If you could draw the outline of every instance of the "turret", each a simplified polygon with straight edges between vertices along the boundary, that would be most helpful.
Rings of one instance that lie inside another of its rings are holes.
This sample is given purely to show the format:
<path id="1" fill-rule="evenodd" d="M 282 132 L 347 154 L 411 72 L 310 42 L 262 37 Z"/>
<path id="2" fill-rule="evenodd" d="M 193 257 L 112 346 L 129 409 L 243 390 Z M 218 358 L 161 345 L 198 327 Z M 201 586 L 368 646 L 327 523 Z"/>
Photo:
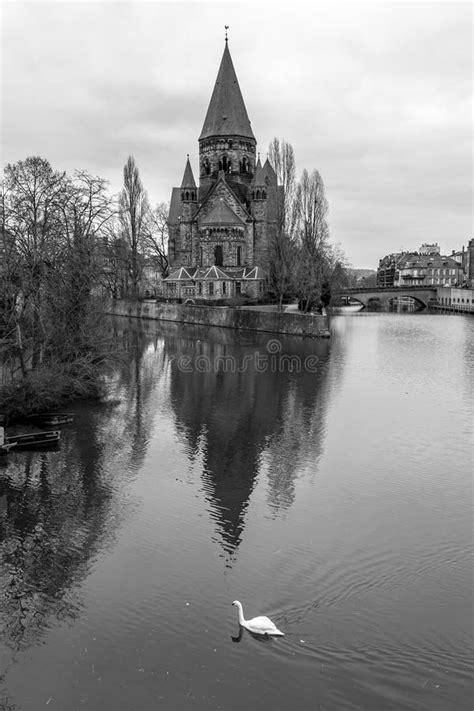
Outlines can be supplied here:
<path id="1" fill-rule="evenodd" d="M 188 154 L 186 165 L 180 190 L 181 190 L 181 202 L 197 202 L 197 188 L 190 163 Z"/>
<path id="2" fill-rule="evenodd" d="M 260 157 L 259 155 L 256 167 L 255 174 L 250 187 L 251 188 L 250 195 L 252 201 L 258 201 L 266 199 L 267 195 L 267 184 L 265 179 L 266 177 L 264 169 L 261 164 Z"/>

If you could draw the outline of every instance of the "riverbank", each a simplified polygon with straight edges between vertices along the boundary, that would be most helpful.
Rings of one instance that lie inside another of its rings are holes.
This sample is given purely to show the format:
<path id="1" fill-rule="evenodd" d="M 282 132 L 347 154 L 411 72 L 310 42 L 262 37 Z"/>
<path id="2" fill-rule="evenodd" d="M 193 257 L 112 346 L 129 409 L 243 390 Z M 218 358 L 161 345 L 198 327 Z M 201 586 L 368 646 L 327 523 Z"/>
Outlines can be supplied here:
<path id="1" fill-rule="evenodd" d="M 0 400 L 1 404 L 0 413 L 8 423 L 29 415 L 55 409 L 59 409 L 71 402 L 79 399 L 90 400 L 99 400 L 104 394 L 104 385 L 95 368 L 66 368 L 43 366 L 30 371 L 24 378 L 11 381 L 0 386 Z"/>
<path id="2" fill-rule="evenodd" d="M 162 303 L 151 301 L 111 300 L 106 303 L 105 310 L 107 314 L 162 321 L 172 321 L 203 326 L 212 326 L 242 330 L 265 332 L 316 338 L 326 338 L 330 337 L 328 316 L 317 314 L 304 314 L 293 312 L 285 312 L 217 306 L 186 305 L 170 303 Z"/>

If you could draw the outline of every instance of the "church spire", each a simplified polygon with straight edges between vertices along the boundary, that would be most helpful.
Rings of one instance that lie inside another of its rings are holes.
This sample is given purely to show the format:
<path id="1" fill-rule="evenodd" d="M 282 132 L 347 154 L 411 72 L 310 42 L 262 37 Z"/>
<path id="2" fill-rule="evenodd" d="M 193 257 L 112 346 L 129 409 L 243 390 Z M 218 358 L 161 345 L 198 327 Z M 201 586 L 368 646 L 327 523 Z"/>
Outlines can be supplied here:
<path id="1" fill-rule="evenodd" d="M 235 71 L 228 46 L 228 41 L 226 36 L 225 46 L 216 81 L 199 140 L 215 136 L 227 136 L 236 135 L 255 140 Z"/>
<path id="2" fill-rule="evenodd" d="M 181 184 L 181 188 L 189 188 L 196 189 L 196 185 L 189 159 L 189 155 L 188 155 L 185 169 L 182 182 Z"/>
<path id="3" fill-rule="evenodd" d="M 255 171 L 255 173 L 252 185 L 257 186 L 265 186 L 265 173 L 262 167 L 260 159 L 260 155 L 259 153 Z"/>

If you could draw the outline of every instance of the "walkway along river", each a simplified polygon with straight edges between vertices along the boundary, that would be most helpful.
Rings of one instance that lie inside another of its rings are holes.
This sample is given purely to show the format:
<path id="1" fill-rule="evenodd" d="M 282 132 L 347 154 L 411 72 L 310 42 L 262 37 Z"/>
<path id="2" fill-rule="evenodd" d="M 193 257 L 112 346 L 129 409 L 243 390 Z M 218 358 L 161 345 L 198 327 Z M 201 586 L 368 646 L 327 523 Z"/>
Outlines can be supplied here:
<path id="1" fill-rule="evenodd" d="M 59 452 L 13 452 L 0 474 L 0 708 L 10 711 L 67 710 L 108 711 L 202 709 L 249 710 L 466 711 L 472 707 L 472 402 L 474 321 L 464 316 L 371 314 L 334 317 L 331 339 L 306 339 L 122 318 L 111 322 L 117 347 L 129 355 L 110 377 L 110 405 L 76 405 L 74 422 L 63 428 Z M 248 617 L 267 613 L 286 637 L 266 640 L 239 633 L 233 600 L 240 599 Z"/>

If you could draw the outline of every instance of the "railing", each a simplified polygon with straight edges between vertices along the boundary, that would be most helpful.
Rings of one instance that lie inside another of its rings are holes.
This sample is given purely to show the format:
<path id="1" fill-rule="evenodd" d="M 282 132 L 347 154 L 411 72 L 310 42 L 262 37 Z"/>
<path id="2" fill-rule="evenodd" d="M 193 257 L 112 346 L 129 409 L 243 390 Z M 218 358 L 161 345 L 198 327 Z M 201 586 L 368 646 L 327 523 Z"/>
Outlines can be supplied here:
<path id="1" fill-rule="evenodd" d="M 339 289 L 334 291 L 334 295 L 341 295 L 355 293 L 393 292 L 402 292 L 404 293 L 414 291 L 430 291 L 436 293 L 438 287 L 429 285 L 413 285 L 409 286 L 398 286 L 382 287 L 378 286 L 372 287 L 352 287 L 344 289 Z"/>

